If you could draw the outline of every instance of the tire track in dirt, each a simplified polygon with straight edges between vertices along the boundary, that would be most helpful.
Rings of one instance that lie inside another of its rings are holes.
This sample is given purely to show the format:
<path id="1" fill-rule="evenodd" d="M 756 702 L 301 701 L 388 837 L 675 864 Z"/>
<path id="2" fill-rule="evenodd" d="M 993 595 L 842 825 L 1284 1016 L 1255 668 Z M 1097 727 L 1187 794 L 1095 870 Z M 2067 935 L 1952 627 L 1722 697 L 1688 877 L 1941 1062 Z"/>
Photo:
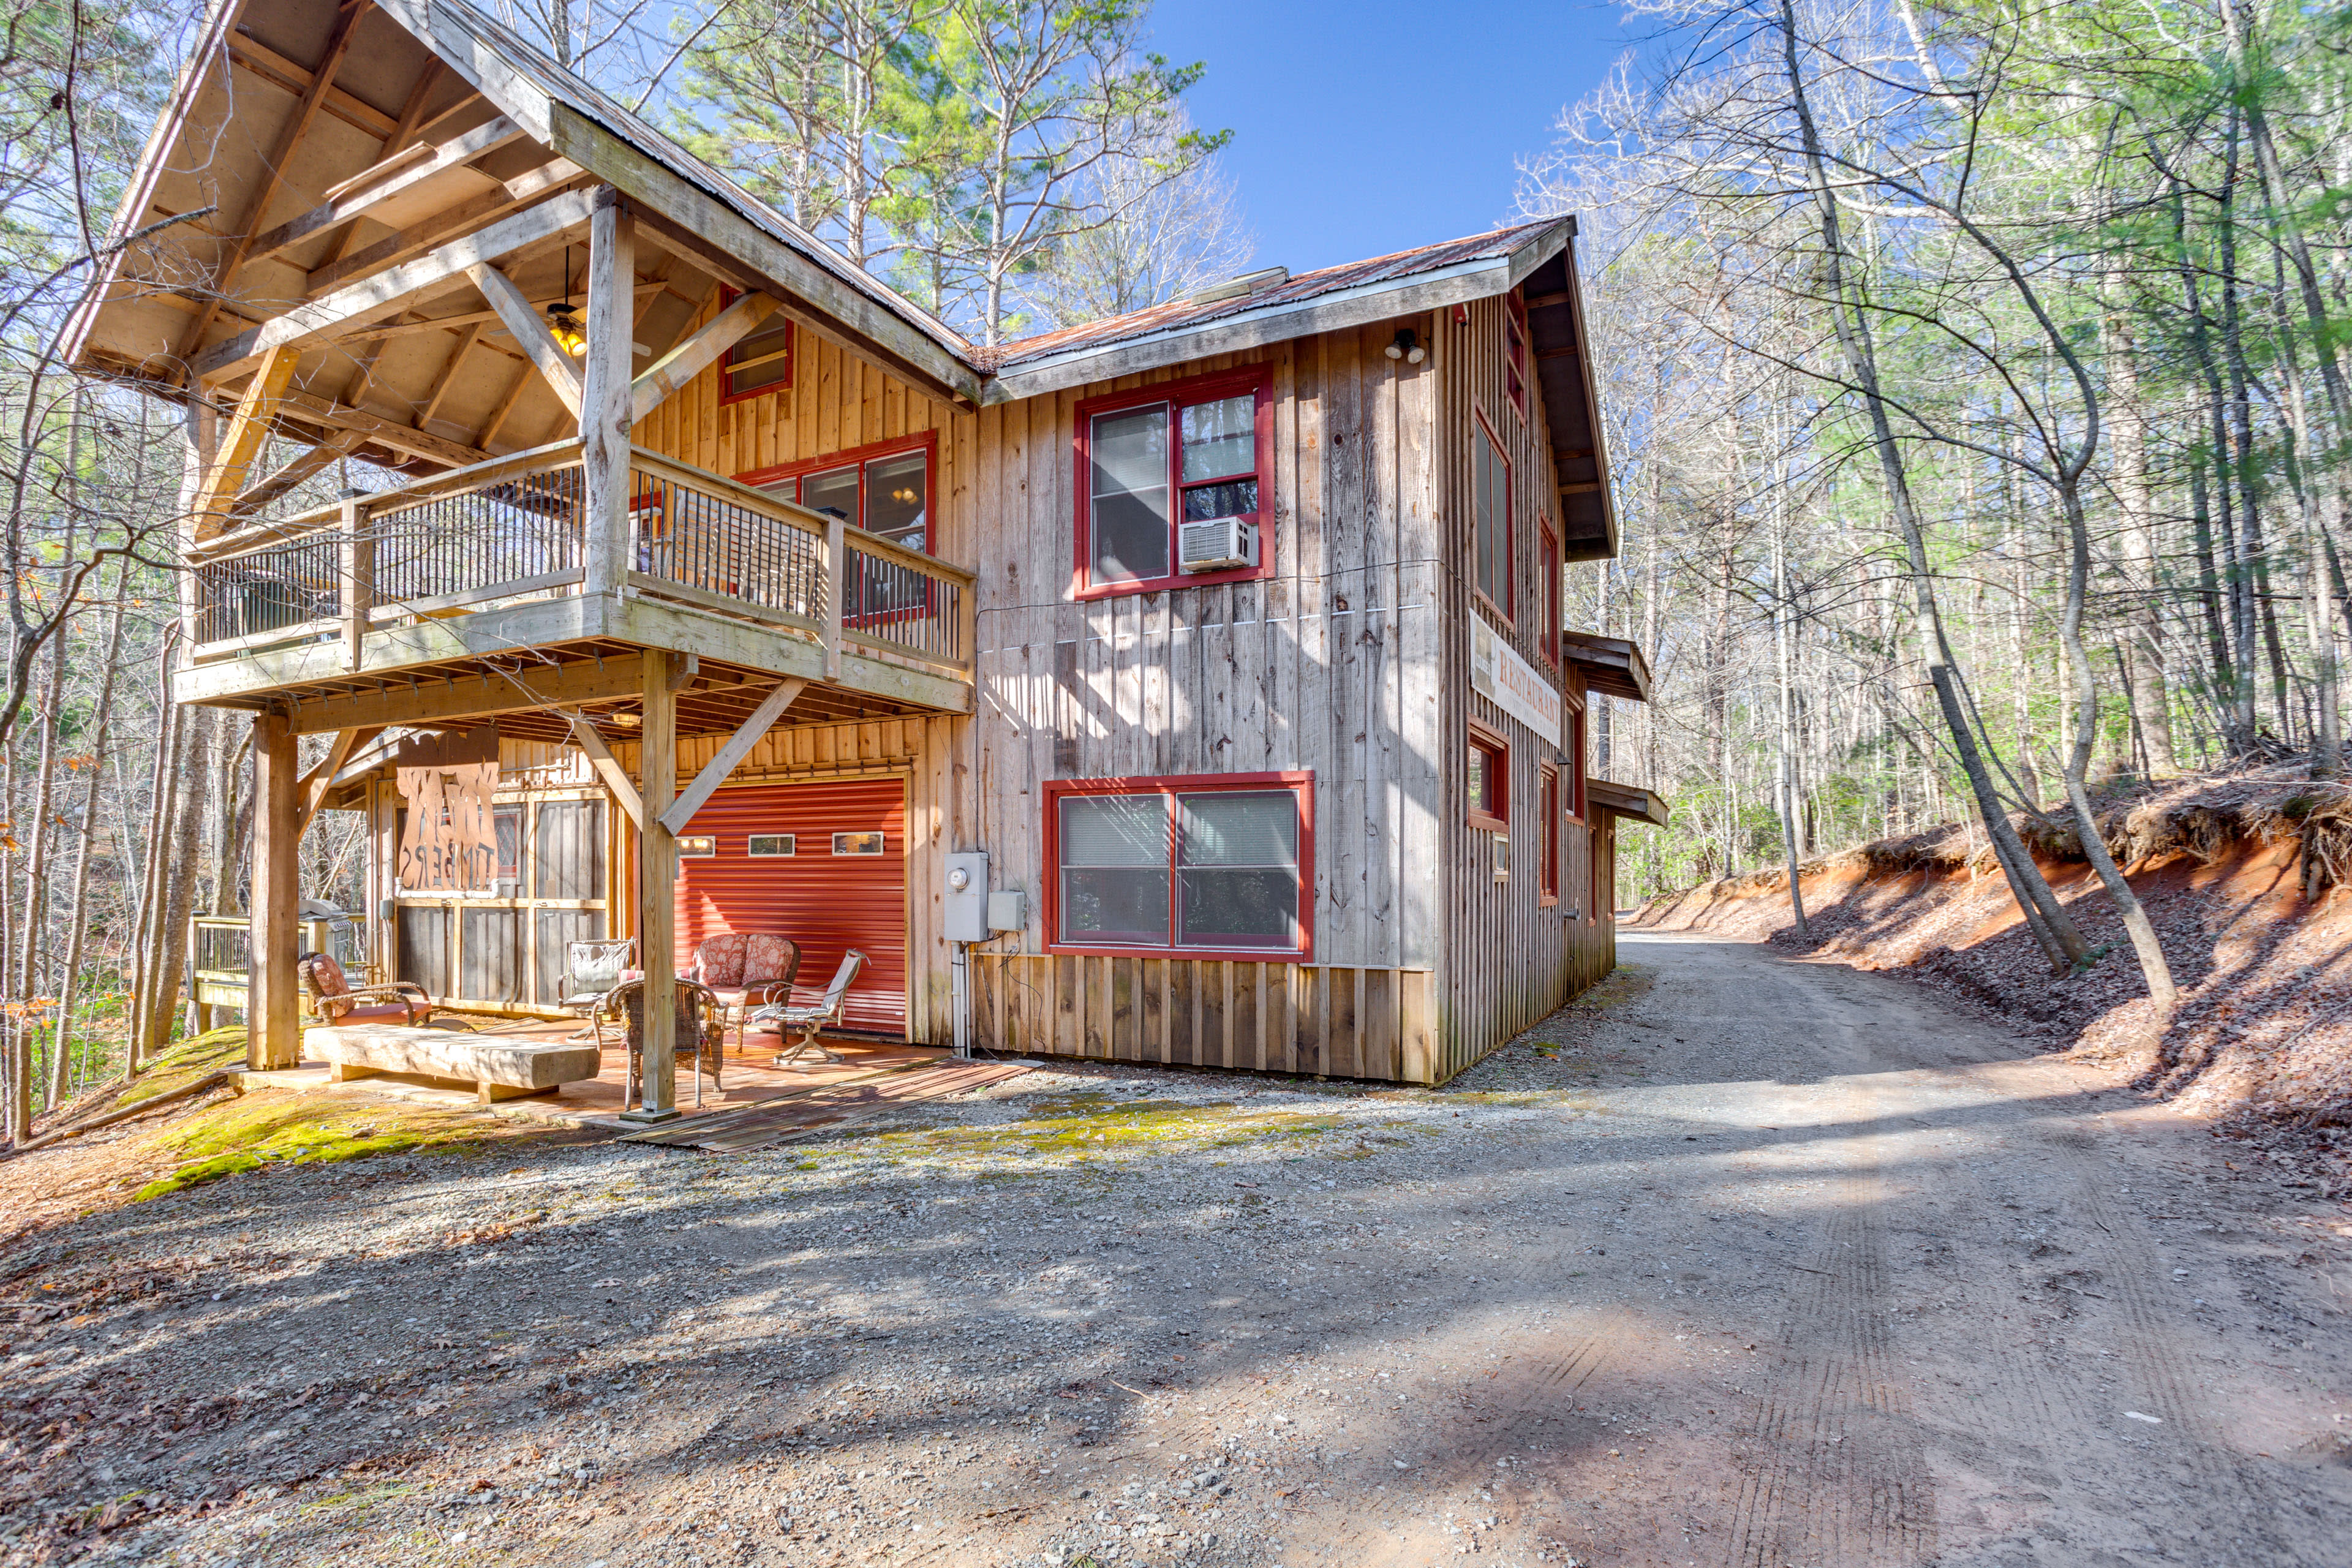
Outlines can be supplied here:
<path id="1" fill-rule="evenodd" d="M 1802 1283 L 1788 1292 L 1769 1385 L 1756 1397 L 1738 1442 L 1744 1478 L 1729 1533 L 1733 1561 L 1742 1568 L 1778 1568 L 1790 1563 L 1895 1564 L 1929 1561 L 1936 1549 L 1935 1497 L 1914 1417 L 1908 1381 L 1892 1368 L 1885 1321 L 1886 1268 L 1881 1215 L 1888 1198 L 1879 1176 L 1879 1139 L 1845 1140 L 1842 1200 Z"/>
<path id="2" fill-rule="evenodd" d="M 1424 1449 L 1454 1479 L 1484 1485 L 1496 1495 L 1491 1514 L 1522 1523 L 1545 1508 L 1549 1489 L 1531 1451 L 1575 1431 L 1578 1395 L 1626 1348 L 1634 1325 L 1633 1315 L 1621 1303 L 1581 1312 L 1578 1322 L 1510 1331 L 1476 1341 L 1481 1349 L 1502 1358 L 1492 1387 L 1466 1396 L 1460 1379 L 1417 1379 L 1416 1394 L 1445 1413 L 1437 1426 L 1397 1446 Z M 1378 1531 L 1360 1510 L 1320 1521 L 1317 1537 L 1332 1543 L 1331 1556 L 1352 1568 L 1420 1565 L 1466 1542 L 1420 1524 L 1392 1532 Z M 1512 1268 L 1504 1278 L 1511 1284 L 1556 1285 L 1556 1259 L 1538 1267 Z"/>
<path id="3" fill-rule="evenodd" d="M 2250 1457 L 2226 1441 L 2215 1425 L 2210 1394 L 2195 1388 L 2195 1376 L 2184 1363 L 2177 1325 L 2180 1306 L 2159 1301 L 2149 1281 L 2169 1279 L 2163 1253 L 2143 1224 L 2115 1203 L 2079 1157 L 2073 1162 L 2071 1205 L 2102 1237 L 2095 1255 L 2114 1310 L 2126 1331 L 2116 1337 L 2134 1347 L 2122 1368 L 2132 1389 L 2130 1408 L 2156 1415 L 2163 1425 L 2124 1439 L 2163 1457 L 2163 1468 L 2209 1491 L 2217 1484 L 2237 1494 L 2238 1508 L 2229 1511 L 2260 1535 L 2259 1548 L 2281 1560 L 2321 1562 L 2319 1541 L 2290 1541 L 2288 1526 L 2301 1509 L 2289 1507 L 2288 1499 L 2304 1489 L 2275 1486 Z M 2250 1543 L 2237 1537 L 2216 1539 L 2208 1512 L 2182 1510 L 2172 1527 L 2224 1557 L 2244 1552 Z M 2339 1530 L 2325 1550 L 2352 1556 Z M 2117 1409 L 2110 1418 L 2130 1420 Z M 2053 1139 L 2065 1148 L 2077 1141 Z"/>

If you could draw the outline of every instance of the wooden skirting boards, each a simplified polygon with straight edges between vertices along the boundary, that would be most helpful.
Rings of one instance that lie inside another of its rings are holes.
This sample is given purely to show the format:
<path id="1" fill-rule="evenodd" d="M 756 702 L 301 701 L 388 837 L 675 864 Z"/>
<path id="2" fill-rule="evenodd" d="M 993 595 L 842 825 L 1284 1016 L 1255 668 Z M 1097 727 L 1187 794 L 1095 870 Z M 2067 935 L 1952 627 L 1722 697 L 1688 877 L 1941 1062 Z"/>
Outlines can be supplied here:
<path id="1" fill-rule="evenodd" d="M 1441 1056 L 1431 971 L 1126 956 L 1006 955 L 975 949 L 970 961 L 975 1038 L 985 1048 L 1004 1052 L 1427 1083 L 1440 1080 Z"/>

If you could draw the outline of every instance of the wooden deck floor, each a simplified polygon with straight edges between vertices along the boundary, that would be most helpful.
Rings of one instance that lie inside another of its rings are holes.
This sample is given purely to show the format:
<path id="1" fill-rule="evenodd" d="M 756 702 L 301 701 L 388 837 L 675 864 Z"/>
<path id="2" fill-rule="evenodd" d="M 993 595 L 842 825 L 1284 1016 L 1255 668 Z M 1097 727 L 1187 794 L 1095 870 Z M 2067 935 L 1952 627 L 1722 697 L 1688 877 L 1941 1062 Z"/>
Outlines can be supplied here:
<path id="1" fill-rule="evenodd" d="M 781 1047 L 776 1035 L 753 1033 L 740 1052 L 730 1031 L 718 1085 L 680 1059 L 677 1083 L 677 1109 L 688 1118 L 728 1112 L 791 1091 L 831 1085 L 898 1065 L 954 1059 L 946 1048 L 825 1036 L 821 1042 L 842 1060 L 834 1063 L 807 1058 L 790 1067 L 774 1066 Z M 626 1048 L 608 1034 L 598 1078 L 565 1085 L 556 1091 L 499 1102 L 499 1110 L 603 1125 L 625 1109 L 628 1061 Z M 335 1088 L 376 1089 L 427 1103 L 475 1104 L 472 1090 L 407 1075 L 381 1075 L 332 1086 L 326 1065 L 307 1060 L 299 1068 L 246 1075 L 248 1086 L 302 1089 Z M 484 1022 L 478 1033 L 552 1039 L 572 1037 L 581 1026 L 568 1019 Z"/>

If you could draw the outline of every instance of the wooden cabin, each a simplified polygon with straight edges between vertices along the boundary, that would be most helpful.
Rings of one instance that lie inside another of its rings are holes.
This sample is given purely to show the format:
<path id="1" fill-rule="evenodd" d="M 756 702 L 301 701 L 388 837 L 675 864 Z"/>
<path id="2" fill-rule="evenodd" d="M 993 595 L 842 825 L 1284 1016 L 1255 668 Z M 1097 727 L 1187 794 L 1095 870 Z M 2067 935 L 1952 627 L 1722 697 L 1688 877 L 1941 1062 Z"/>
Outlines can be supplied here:
<path id="1" fill-rule="evenodd" d="M 845 950 L 866 953 L 845 1028 L 992 1050 L 1437 1083 L 1609 971 L 1615 822 L 1663 815 L 1655 795 L 1586 778 L 1588 703 L 1647 696 L 1639 650 L 1562 626 L 1563 568 L 1617 548 L 1574 262 L 1574 220 L 1538 223 L 1295 278 L 1276 268 L 1147 311 L 989 348 L 965 341 L 462 0 L 229 0 L 212 13 L 117 221 L 128 247 L 76 322 L 77 362 L 184 405 L 191 439 L 184 649 L 175 697 L 252 712 L 258 795 L 252 926 L 255 1062 L 297 1059 L 295 837 L 321 807 L 369 813 L 369 940 L 394 972 L 462 1005 L 529 1013 L 554 1005 L 572 941 L 635 934 L 656 985 L 715 931 L 774 931 L 802 943 L 803 989 L 821 985 Z M 387 471 L 392 486 L 296 510 L 284 499 L 341 459 Z M 648 1023 L 653 1105 L 668 1104 L 667 1021 Z M 301 737 L 331 736 L 325 758 L 297 774 Z"/>

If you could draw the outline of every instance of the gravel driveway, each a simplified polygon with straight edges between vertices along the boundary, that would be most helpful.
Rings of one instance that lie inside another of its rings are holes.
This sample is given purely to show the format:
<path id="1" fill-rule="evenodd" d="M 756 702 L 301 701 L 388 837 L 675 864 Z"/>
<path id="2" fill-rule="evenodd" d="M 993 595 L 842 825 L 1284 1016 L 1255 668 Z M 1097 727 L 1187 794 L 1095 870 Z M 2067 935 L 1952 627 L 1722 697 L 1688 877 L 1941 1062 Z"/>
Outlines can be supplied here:
<path id="1" fill-rule="evenodd" d="M 0 1266 L 16 1315 L 0 1420 L 0 1561 L 270 1564 L 1165 1563 L 1491 1564 L 2352 1563 L 2352 1408 L 2343 1397 L 2352 1213 L 2244 1169 L 2202 1126 L 1888 978 L 1703 936 L 1625 936 L 1619 976 L 1443 1092 L 1059 1067 L 824 1140 L 730 1157 L 597 1144 L 280 1168 L 39 1230 Z"/>

